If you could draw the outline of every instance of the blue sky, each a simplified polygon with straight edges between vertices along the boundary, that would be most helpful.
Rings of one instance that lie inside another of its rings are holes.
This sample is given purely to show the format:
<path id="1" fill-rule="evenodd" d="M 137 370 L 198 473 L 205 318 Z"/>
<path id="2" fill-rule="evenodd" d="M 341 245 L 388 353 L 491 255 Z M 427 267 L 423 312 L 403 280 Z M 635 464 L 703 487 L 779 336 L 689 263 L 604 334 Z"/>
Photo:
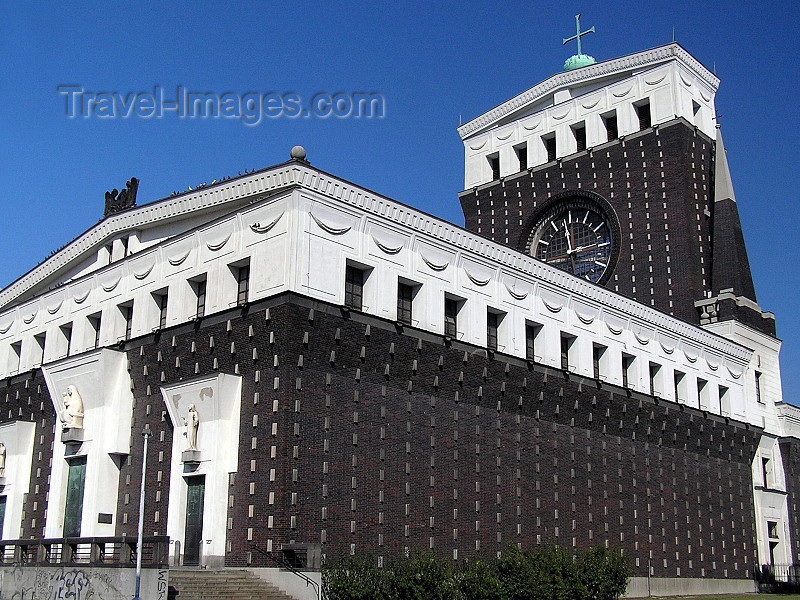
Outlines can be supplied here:
<path id="1" fill-rule="evenodd" d="M 561 39 L 574 34 L 574 14 L 582 12 L 584 26 L 598 30 L 584 40 L 584 51 L 601 61 L 670 42 L 673 37 L 722 79 L 717 102 L 760 306 L 777 314 L 778 336 L 783 339 L 782 362 L 785 400 L 800 405 L 800 320 L 795 302 L 800 254 L 798 108 L 800 69 L 795 58 L 800 2 L 566 2 L 465 2 L 449 3 L 316 2 L 290 3 L 242 2 L 99 3 L 7 2 L 0 4 L 0 52 L 4 70 L 0 82 L 0 284 L 5 286 L 96 222 L 102 215 L 104 193 L 134 176 L 140 178 L 139 205 L 214 179 L 285 161 L 293 144 L 305 145 L 312 165 L 461 225 L 463 221 L 457 197 L 463 183 L 463 150 L 455 127 L 559 71 L 575 46 L 562 47 Z M 244 94 L 249 91 L 291 93 L 306 101 L 319 92 L 379 92 L 386 100 L 383 119 L 276 117 L 248 127 L 240 119 L 120 118 L 67 118 L 62 85 L 78 85 L 91 92 L 137 93 L 161 86 L 169 99 L 180 85 L 191 91 Z"/>

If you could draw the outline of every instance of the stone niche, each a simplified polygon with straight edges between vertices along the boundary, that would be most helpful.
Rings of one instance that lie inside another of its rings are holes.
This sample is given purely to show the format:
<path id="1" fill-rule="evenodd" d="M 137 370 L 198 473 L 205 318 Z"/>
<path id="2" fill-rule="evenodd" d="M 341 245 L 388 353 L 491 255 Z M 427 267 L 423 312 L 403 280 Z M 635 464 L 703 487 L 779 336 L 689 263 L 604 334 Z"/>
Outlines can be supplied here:
<path id="1" fill-rule="evenodd" d="M 204 477 L 204 491 L 201 565 L 214 567 L 224 565 L 227 509 L 228 474 L 238 470 L 239 428 L 242 380 L 239 375 L 219 373 L 211 376 L 205 376 L 164 386 L 161 390 L 168 414 L 174 427 L 167 524 L 167 533 L 171 541 L 180 541 L 180 548 L 184 548 L 187 497 L 189 478 Z M 191 406 L 196 413 L 196 430 L 192 431 Z"/>
<path id="2" fill-rule="evenodd" d="M 125 353 L 109 349 L 100 349 L 44 365 L 42 369 L 62 434 L 55 439 L 45 534 L 47 538 L 62 537 L 63 530 L 67 480 L 70 460 L 85 456 L 86 464 L 82 516 L 80 533 L 82 537 L 97 536 L 114 536 L 116 524 L 98 520 L 98 513 L 116 515 L 119 484 L 119 472 L 121 463 L 130 452 L 131 443 L 141 443 L 141 438 L 132 439 L 130 425 L 132 416 L 133 398 Z"/>

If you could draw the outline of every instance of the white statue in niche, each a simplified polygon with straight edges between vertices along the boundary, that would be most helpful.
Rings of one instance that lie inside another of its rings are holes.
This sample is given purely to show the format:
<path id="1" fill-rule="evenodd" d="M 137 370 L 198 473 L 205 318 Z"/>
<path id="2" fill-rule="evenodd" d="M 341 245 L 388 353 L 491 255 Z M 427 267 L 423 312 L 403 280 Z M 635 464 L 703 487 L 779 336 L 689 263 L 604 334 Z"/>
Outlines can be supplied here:
<path id="1" fill-rule="evenodd" d="M 199 416 L 194 404 L 190 404 L 188 407 L 188 417 L 184 417 L 183 421 L 187 429 L 186 433 L 187 439 L 187 449 L 193 451 L 197 451 L 197 437 L 199 425 Z"/>
<path id="2" fill-rule="evenodd" d="M 0 441 L 0 477 L 5 477 L 6 459 L 6 448 L 4 444 Z"/>
<path id="3" fill-rule="evenodd" d="M 69 385 L 66 392 L 63 393 L 64 403 L 64 407 L 61 416 L 65 428 L 83 428 L 84 408 L 83 402 L 81 397 L 74 385 Z"/>

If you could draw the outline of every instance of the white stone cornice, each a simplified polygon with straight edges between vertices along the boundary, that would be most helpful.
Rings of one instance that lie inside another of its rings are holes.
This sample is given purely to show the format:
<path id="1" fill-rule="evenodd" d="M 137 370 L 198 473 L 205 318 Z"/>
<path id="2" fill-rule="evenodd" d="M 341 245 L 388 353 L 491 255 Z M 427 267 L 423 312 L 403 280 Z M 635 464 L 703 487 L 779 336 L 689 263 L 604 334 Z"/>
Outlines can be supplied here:
<path id="1" fill-rule="evenodd" d="M 719 85 L 719 79 L 677 43 L 672 43 L 667 45 L 606 61 L 571 71 L 559 73 L 459 127 L 458 131 L 463 141 L 475 133 L 492 125 L 509 115 L 536 102 L 546 95 L 561 87 L 584 83 L 637 68 L 647 67 L 672 60 L 678 60 L 716 91 Z"/>
<path id="2" fill-rule="evenodd" d="M 722 353 L 735 360 L 748 362 L 752 351 L 712 332 L 689 324 L 601 287 L 566 273 L 531 257 L 432 216 L 379 195 L 304 164 L 289 163 L 193 193 L 144 206 L 104 221 L 14 284 L 17 288 L 27 283 L 27 289 L 46 276 L 38 271 L 48 268 L 48 274 L 54 272 L 56 264 L 66 264 L 70 261 L 61 254 L 74 258 L 91 248 L 91 243 L 98 244 L 114 232 L 138 228 L 162 219 L 171 219 L 195 211 L 202 211 L 211 207 L 237 209 L 238 200 L 268 195 L 291 186 L 297 186 L 389 221 L 465 254 L 495 263 L 501 270 L 518 279 L 533 283 L 537 281 L 556 288 L 576 300 L 589 302 L 623 314 L 643 325 L 653 327 Z M 0 297 L 7 305 L 14 297 L 8 288 Z"/>
<path id="3" fill-rule="evenodd" d="M 288 163 L 249 175 L 138 207 L 106 218 L 30 271 L 0 291 L 0 309 L 15 303 L 27 293 L 73 263 L 88 252 L 96 250 L 102 243 L 119 233 L 178 218 L 185 215 L 219 207 L 257 195 L 295 185 L 304 172 L 297 169 L 295 164 Z"/>

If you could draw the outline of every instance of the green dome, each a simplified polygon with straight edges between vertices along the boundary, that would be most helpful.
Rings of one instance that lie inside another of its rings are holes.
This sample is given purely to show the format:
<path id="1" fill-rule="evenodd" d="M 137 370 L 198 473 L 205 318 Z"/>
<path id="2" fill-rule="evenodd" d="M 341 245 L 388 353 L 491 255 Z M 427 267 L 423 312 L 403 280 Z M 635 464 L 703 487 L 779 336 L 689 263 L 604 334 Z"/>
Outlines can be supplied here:
<path id="1" fill-rule="evenodd" d="M 578 54 L 570 57 L 564 64 L 564 71 L 568 71 L 591 65 L 596 63 L 596 60 L 592 57 L 588 55 L 582 54 Z"/>

